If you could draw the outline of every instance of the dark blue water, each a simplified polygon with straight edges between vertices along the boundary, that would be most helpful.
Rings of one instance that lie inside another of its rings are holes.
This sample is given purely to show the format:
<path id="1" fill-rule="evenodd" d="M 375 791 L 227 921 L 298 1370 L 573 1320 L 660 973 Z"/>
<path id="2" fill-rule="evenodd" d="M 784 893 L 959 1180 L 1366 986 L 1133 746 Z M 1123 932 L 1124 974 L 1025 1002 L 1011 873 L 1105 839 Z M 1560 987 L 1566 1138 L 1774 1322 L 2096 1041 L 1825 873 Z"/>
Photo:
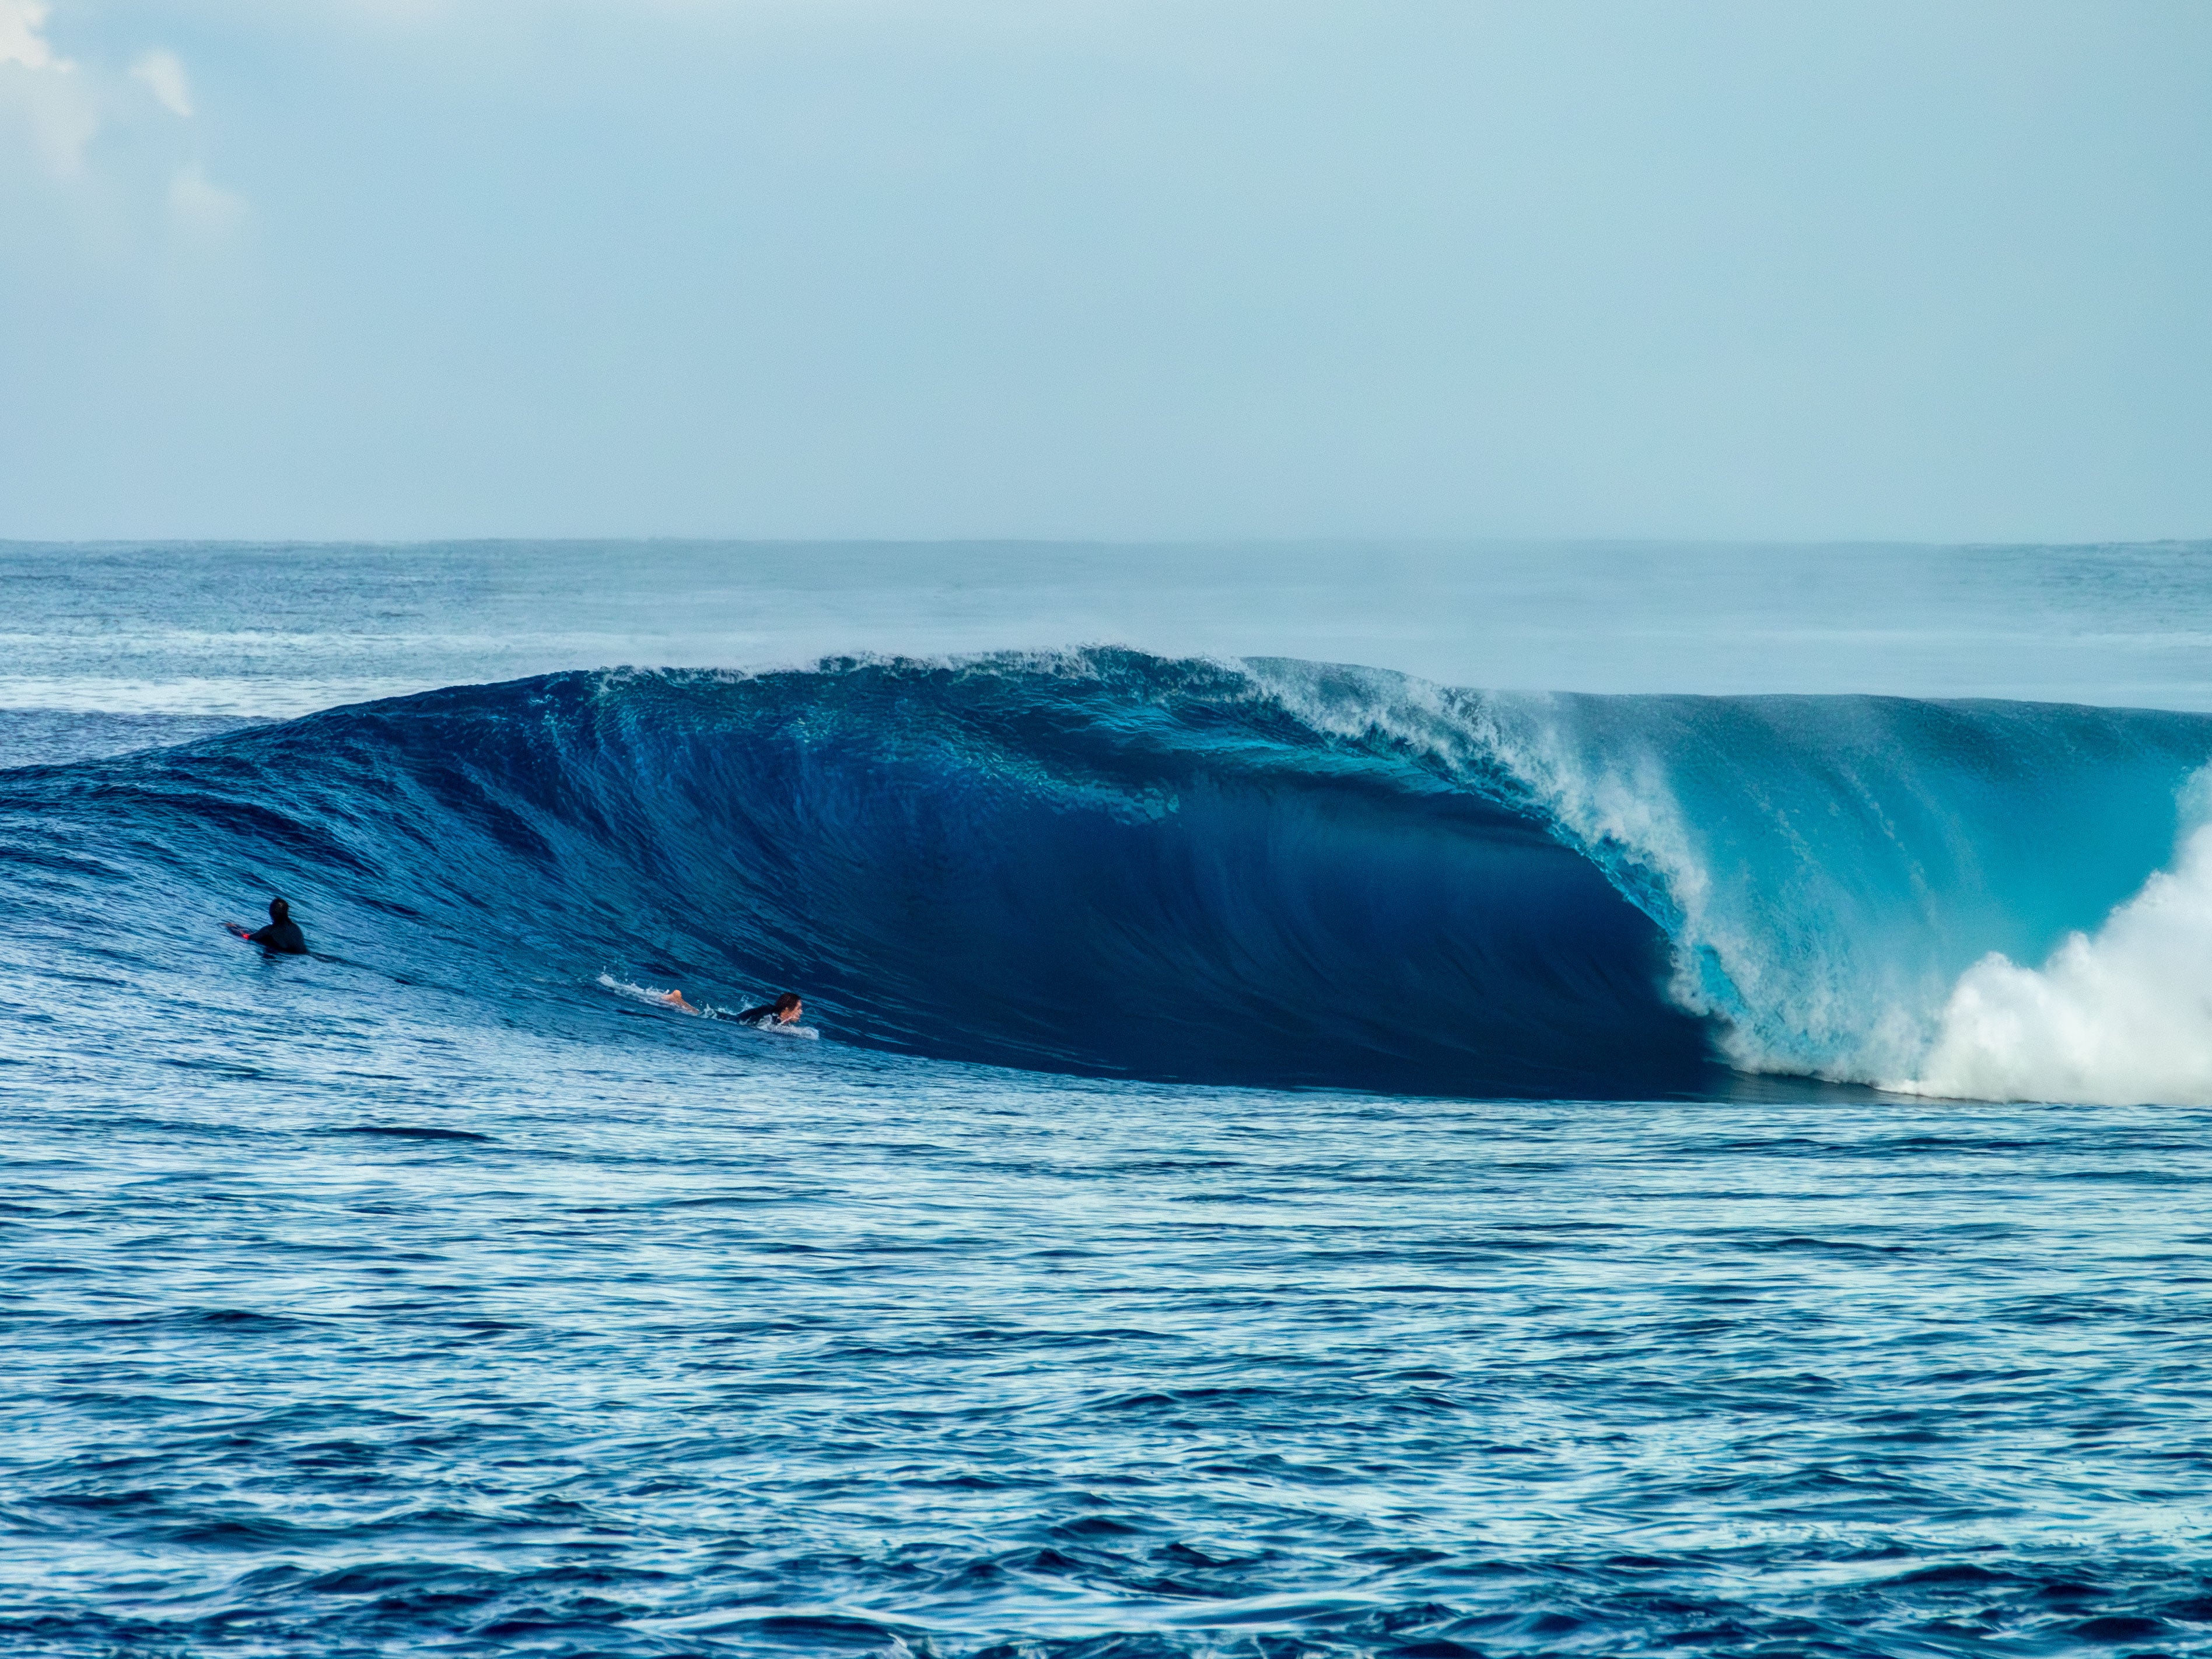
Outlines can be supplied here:
<path id="1" fill-rule="evenodd" d="M 0 1202 L 9 1386 L 0 1413 L 0 1630 L 31 1654 L 1860 1654 L 2212 1651 L 2206 1421 L 2212 943 L 2197 855 L 2212 720 L 2197 714 L 2010 701 L 1493 695 L 1287 659 L 1238 665 L 1115 650 L 732 673 L 568 673 L 431 692 L 273 723 L 255 708 L 452 662 L 489 604 L 465 565 L 325 564 L 254 611 L 270 555 L 213 550 L 143 592 L 131 672 L 66 607 L 19 623 L 45 654 L 0 727 L 0 1083 L 9 1176 Z M 286 892 L 317 954 L 266 960 L 218 928 Z M 264 657 L 210 672 L 209 568 Z M 723 1015 L 787 984 L 807 994 L 806 1035 L 754 1033 Z M 84 597 L 42 554 L 19 592 Z M 645 1000 L 674 984 L 711 1013 L 687 1018 Z M 2041 1100 L 1949 1100 L 1962 1079 Z"/>
<path id="2" fill-rule="evenodd" d="M 1922 1652 L 2202 1650 L 2212 1625 L 2205 1547 L 2205 1115 L 1844 1102 L 1508 1104 L 1050 1083 L 641 1023 L 595 1045 L 462 1027 L 399 1049 L 331 1030 L 331 1000 L 288 964 L 239 970 L 219 1045 L 69 1059 L 43 1049 L 45 1107 L 10 1086 L 8 1630 L 16 1652 Z"/>

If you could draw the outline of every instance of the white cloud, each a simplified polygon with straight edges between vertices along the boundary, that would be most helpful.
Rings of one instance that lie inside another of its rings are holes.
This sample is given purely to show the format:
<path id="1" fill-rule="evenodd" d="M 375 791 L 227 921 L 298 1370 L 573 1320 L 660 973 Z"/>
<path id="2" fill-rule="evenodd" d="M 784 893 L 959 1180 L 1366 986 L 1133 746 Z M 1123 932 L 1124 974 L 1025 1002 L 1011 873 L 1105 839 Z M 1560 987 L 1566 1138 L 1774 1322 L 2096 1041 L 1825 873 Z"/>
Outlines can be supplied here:
<path id="1" fill-rule="evenodd" d="M 32 70 L 69 68 L 67 62 L 56 57 L 42 33 L 51 7 L 42 0 L 0 0 L 0 65 L 18 65 Z"/>
<path id="2" fill-rule="evenodd" d="M 192 116 L 193 111 L 185 70 L 180 60 L 172 52 L 156 48 L 145 53 L 132 65 L 131 75 L 149 88 L 158 102 L 173 113 L 184 118 Z"/>
<path id="3" fill-rule="evenodd" d="M 45 0 L 0 0 L 0 117 L 12 117 L 21 123 L 33 147 L 52 173 L 66 178 L 82 172 L 86 149 L 101 124 L 97 96 L 73 62 L 57 53 L 43 33 L 50 9 Z"/>
<path id="4" fill-rule="evenodd" d="M 248 212 L 244 198 L 213 182 L 181 130 L 146 120 L 143 94 L 131 92 L 133 81 L 163 110 L 181 119 L 195 114 L 190 80 L 182 60 L 165 48 L 149 48 L 130 64 L 127 81 L 112 67 L 78 64 L 57 52 L 46 32 L 52 9 L 47 0 L 0 0 L 0 160 L 3 160 L 11 126 L 23 136 L 52 176 L 69 181 L 86 174 L 89 146 L 105 128 L 112 128 L 113 142 L 103 148 L 102 173 L 112 167 L 115 177 L 99 181 L 152 206 L 149 196 L 166 176 L 165 202 L 170 222 L 179 231 L 199 237 L 218 236 L 240 223 Z"/>

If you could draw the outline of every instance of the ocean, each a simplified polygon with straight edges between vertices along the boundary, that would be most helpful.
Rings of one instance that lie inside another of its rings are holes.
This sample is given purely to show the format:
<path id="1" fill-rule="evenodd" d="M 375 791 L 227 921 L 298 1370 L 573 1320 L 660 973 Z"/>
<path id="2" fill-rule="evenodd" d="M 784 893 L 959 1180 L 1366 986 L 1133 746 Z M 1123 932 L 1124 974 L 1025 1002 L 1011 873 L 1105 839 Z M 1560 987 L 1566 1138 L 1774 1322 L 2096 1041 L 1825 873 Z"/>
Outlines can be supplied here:
<path id="1" fill-rule="evenodd" d="M 2212 548 L 562 544 L 422 546 L 0 545 L 1 1290 L 0 1635 L 24 1655 L 1613 1656 L 2212 1653 Z M 268 958 L 222 930 L 287 897 L 313 954 Z M 757 1031 L 730 1016 L 787 988 L 806 999 L 798 1026 Z"/>

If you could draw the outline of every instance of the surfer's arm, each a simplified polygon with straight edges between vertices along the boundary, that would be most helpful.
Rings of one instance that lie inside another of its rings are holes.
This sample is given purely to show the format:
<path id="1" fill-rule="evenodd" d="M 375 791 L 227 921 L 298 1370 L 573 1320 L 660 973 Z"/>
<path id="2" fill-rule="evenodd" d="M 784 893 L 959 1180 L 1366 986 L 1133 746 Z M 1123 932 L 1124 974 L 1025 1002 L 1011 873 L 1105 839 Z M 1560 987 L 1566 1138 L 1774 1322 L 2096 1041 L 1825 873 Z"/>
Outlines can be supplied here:
<path id="1" fill-rule="evenodd" d="M 222 925 L 230 933 L 240 939 L 252 942 L 255 937 L 252 932 L 241 924 L 227 921 Z"/>

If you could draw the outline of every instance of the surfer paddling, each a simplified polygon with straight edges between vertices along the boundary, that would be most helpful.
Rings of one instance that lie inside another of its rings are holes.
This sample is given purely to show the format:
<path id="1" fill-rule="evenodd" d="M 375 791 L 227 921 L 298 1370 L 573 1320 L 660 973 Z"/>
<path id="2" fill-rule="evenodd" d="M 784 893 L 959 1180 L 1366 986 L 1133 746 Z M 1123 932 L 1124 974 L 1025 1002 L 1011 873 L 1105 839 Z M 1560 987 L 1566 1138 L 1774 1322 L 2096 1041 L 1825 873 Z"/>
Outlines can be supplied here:
<path id="1" fill-rule="evenodd" d="M 803 1012 L 803 1001 L 796 994 L 783 993 L 771 1003 L 748 1009 L 735 1017 L 739 1022 L 754 1026 L 792 1024 L 799 1019 Z M 654 994 L 652 1000 L 672 1009 L 694 1014 L 705 1012 L 687 1000 L 679 988 Z"/>
<path id="2" fill-rule="evenodd" d="M 301 927 L 290 920 L 287 901 L 280 897 L 270 901 L 270 924 L 257 931 L 234 921 L 225 921 L 224 927 L 240 939 L 260 945 L 264 951 L 275 954 L 307 954 L 307 950 Z"/>
<path id="3" fill-rule="evenodd" d="M 803 1014 L 803 1000 L 795 994 L 787 992 L 779 995 L 772 1003 L 744 1010 L 737 1018 L 743 1023 L 752 1025 L 794 1024 Z"/>

